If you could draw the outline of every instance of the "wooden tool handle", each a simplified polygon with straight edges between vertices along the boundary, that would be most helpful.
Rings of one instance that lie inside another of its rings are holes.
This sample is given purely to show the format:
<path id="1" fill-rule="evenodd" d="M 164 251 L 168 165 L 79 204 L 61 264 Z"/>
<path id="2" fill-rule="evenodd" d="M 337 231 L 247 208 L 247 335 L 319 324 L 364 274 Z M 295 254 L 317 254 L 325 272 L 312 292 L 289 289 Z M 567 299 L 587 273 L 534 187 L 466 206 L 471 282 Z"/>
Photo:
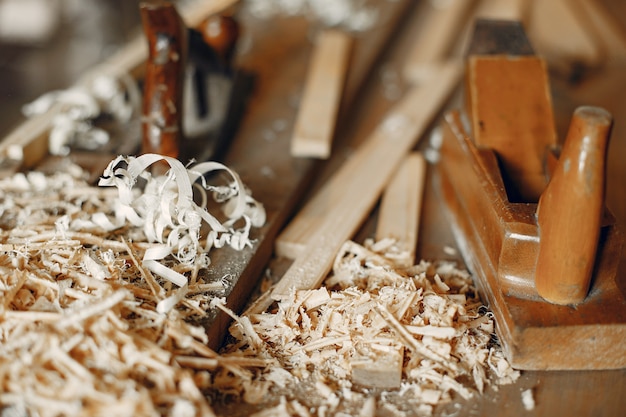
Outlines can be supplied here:
<path id="1" fill-rule="evenodd" d="M 536 286 L 539 294 L 548 301 L 559 304 L 575 304 L 583 301 L 588 292 L 596 255 L 604 204 L 606 155 L 609 137 L 612 125 L 612 116 L 604 109 L 586 106 L 576 109 L 569 130 L 559 161 L 550 182 L 541 196 L 538 208 L 538 218 L 540 241 L 536 272 Z"/>
<path id="2" fill-rule="evenodd" d="M 229 64 L 232 59 L 240 33 L 240 28 L 238 23 L 233 17 L 224 15 L 211 15 L 201 25 L 199 29 L 202 34 L 204 40 L 208 45 L 212 47 L 225 64 Z"/>
<path id="3" fill-rule="evenodd" d="M 142 4 L 140 8 L 144 32 L 147 38 L 149 51 L 144 82 L 142 137 L 142 153 L 157 153 L 168 156 L 177 157 L 179 153 L 179 145 L 181 130 L 183 81 L 187 50 L 187 29 L 175 7 L 169 3 L 159 4 Z"/>

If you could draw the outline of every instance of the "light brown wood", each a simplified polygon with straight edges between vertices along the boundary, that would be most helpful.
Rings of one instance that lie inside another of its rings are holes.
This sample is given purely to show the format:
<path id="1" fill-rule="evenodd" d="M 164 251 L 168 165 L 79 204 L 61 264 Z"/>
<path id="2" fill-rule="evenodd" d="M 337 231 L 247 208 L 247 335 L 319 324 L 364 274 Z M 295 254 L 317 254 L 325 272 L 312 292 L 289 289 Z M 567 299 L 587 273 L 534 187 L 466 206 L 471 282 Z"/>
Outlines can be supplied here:
<path id="1" fill-rule="evenodd" d="M 451 214 L 453 229 L 467 265 L 475 274 L 479 291 L 494 312 L 499 338 L 509 362 L 518 369 L 618 369 L 626 366 L 626 349 L 621 341 L 626 335 L 626 300 L 617 285 L 623 236 L 610 215 L 599 221 L 603 208 L 605 142 L 609 124 L 601 110 L 583 110 L 589 125 L 598 129 L 596 133 L 576 116 L 569 150 L 565 148 L 554 173 L 554 192 L 542 189 L 539 181 L 533 193 L 540 192 L 542 209 L 537 220 L 537 200 L 515 200 L 510 196 L 529 195 L 518 187 L 533 187 L 533 182 L 512 183 L 507 171 L 506 151 L 522 138 L 528 143 L 518 149 L 521 155 L 511 155 L 520 168 L 534 163 L 533 176 L 547 175 L 539 161 L 547 160 L 554 134 L 548 87 L 545 68 L 536 58 L 505 55 L 469 56 L 467 83 L 468 118 L 474 131 L 468 132 L 458 112 L 449 113 L 446 118 L 439 179 L 446 204 Z M 557 274 L 564 282 L 569 271 L 558 268 L 588 256 L 585 252 L 594 251 L 593 284 L 587 297 L 574 308 L 545 302 L 539 294 L 540 249 L 546 236 L 547 274 Z M 524 71 L 510 70 L 512 64 L 533 64 Z M 577 170 L 587 164 L 592 168 L 579 176 Z M 581 242 L 584 249 L 577 255 L 568 252 L 566 245 L 576 253 Z M 506 90 L 513 84 L 519 94 L 508 94 Z M 591 205 L 577 214 L 577 207 Z M 603 237 L 595 249 L 598 233 Z M 558 174 L 568 168 L 568 175 Z"/>
<path id="2" fill-rule="evenodd" d="M 409 52 L 403 70 L 404 77 L 411 82 L 418 84 L 426 81 L 437 71 L 440 64 L 449 59 L 449 53 L 454 45 L 458 40 L 460 29 L 465 25 L 465 21 L 470 15 L 470 11 L 475 2 L 474 0 L 452 0 L 445 2 L 429 2 L 426 19 L 423 26 L 420 30 L 416 41 Z"/>
<path id="3" fill-rule="evenodd" d="M 603 238 L 597 254 L 597 261 L 591 290 L 585 301 L 574 308 L 545 302 L 539 296 L 534 282 L 540 237 L 536 221 L 536 203 L 512 203 L 507 198 L 493 151 L 477 148 L 464 128 L 458 113 L 451 113 L 446 118 L 442 156 L 438 174 L 445 203 L 451 215 L 452 226 L 467 266 L 474 273 L 479 292 L 494 313 L 497 325 L 496 330 L 509 362 L 518 369 L 550 370 L 565 369 L 618 369 L 626 366 L 626 349 L 622 342 L 626 334 L 626 301 L 615 280 L 624 272 L 618 266 L 620 260 L 622 236 L 615 224 L 607 223 L 601 231 Z"/>
<path id="4" fill-rule="evenodd" d="M 421 153 L 413 152 L 407 156 L 398 168 L 383 194 L 377 222 L 376 235 L 376 240 L 390 238 L 396 241 L 395 245 L 399 252 L 398 264 L 407 267 L 414 264 L 419 231 L 422 202 L 425 183 L 427 164 L 425 159 Z"/>
<path id="5" fill-rule="evenodd" d="M 272 298 L 278 300 L 294 289 L 310 289 L 318 286 L 329 271 L 335 256 L 344 242 L 350 238 L 371 210 L 398 163 L 417 142 L 457 84 L 461 72 L 458 65 L 451 63 L 427 84 L 410 90 L 388 113 L 378 127 L 359 148 L 352 157 L 314 197 L 289 225 L 282 237 L 289 237 L 289 229 L 296 231 L 295 235 L 301 237 L 300 232 L 312 223 L 314 229 L 304 235 L 305 239 L 297 242 L 304 245 L 304 249 L 294 261 L 273 291 Z"/>
<path id="6" fill-rule="evenodd" d="M 612 122 L 612 117 L 606 110 L 596 107 L 582 106 L 575 111 L 558 164 L 546 189 L 542 194 L 537 209 L 540 242 L 536 268 L 535 282 L 539 295 L 548 301 L 560 304 L 576 304 L 581 302 L 587 297 L 596 257 L 603 213 L 605 194 L 606 155 Z"/>
<path id="7" fill-rule="evenodd" d="M 375 359 L 370 358 L 351 361 L 352 379 L 352 383 L 368 388 L 397 389 L 401 386 L 404 354 L 404 347 L 400 345 L 394 347 L 390 347 L 388 352 L 379 354 Z"/>
<path id="8" fill-rule="evenodd" d="M 466 90 L 467 110 L 472 128 L 472 134 L 476 144 L 494 150 L 511 185 L 507 191 L 518 195 L 509 195 L 512 200 L 536 203 L 546 184 L 543 166 L 546 150 L 556 146 L 557 140 L 553 117 L 552 103 L 545 64 L 543 60 L 534 56 L 517 56 L 509 59 L 499 55 L 483 55 L 469 57 Z"/>
<path id="9" fill-rule="evenodd" d="M 319 34 L 314 47 L 294 129 L 291 146 L 291 154 L 296 157 L 310 157 L 324 159 L 328 158 L 331 153 L 333 137 L 344 85 L 351 43 L 351 39 L 347 33 L 333 29 L 326 29 Z"/>

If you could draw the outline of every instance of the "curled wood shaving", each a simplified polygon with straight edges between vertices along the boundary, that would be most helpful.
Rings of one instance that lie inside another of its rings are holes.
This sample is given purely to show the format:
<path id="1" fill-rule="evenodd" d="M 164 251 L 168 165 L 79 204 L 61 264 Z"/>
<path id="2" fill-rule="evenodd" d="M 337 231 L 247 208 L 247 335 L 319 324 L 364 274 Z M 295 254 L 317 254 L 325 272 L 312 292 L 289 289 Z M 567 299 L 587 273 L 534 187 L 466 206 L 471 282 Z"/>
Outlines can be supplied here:
<path id="1" fill-rule="evenodd" d="M 246 390 L 255 390 L 258 383 L 266 394 L 264 398 L 252 397 L 260 404 L 277 404 L 271 409 L 274 415 L 296 415 L 293 400 L 315 415 L 376 415 L 376 411 L 401 416 L 432 414 L 436 406 L 456 398 L 469 398 L 484 391 L 489 384 L 512 384 L 519 376 L 519 372 L 512 369 L 504 357 L 495 337 L 493 317 L 477 297 L 470 275 L 451 264 L 423 262 L 407 269 L 395 265 L 393 256 L 387 257 L 383 249 L 389 246 L 367 242 L 363 245 L 348 241 L 335 261 L 333 271 L 322 288 L 308 291 L 294 291 L 289 298 L 280 302 L 274 311 L 250 315 L 251 326 L 236 322 L 230 330 L 234 341 L 221 354 L 267 359 L 272 365 L 256 368 L 244 383 L 223 376 L 215 379 L 218 387 L 246 398 Z M 394 372 L 377 365 L 394 363 L 392 359 L 400 351 L 400 360 L 398 386 L 381 388 L 375 378 L 382 373 Z M 358 365 L 359 379 L 353 375 Z M 371 374 L 367 380 L 368 364 Z"/>
<path id="2" fill-rule="evenodd" d="M 202 182 L 203 189 L 219 192 L 220 204 L 225 205 L 224 220 L 218 222 L 219 233 L 212 235 L 210 227 L 192 230 L 188 209 L 205 217 L 209 216 L 207 209 L 193 204 L 190 187 L 208 169 L 228 169 L 221 165 L 199 166 L 199 171 L 170 173 L 166 178 L 145 176 L 131 161 L 127 162 L 134 176 L 126 177 L 114 167 L 106 173 L 121 181 L 143 182 L 143 186 L 121 191 L 91 186 L 85 182 L 86 175 L 75 165 L 49 176 L 38 172 L 21 173 L 0 180 L 0 400 L 3 415 L 73 416 L 157 416 L 161 415 L 210 416 L 214 413 L 203 391 L 212 384 L 210 373 L 222 367 L 237 375 L 249 375 L 246 368 L 265 367 L 268 361 L 262 358 L 222 357 L 207 347 L 208 339 L 205 329 L 198 325 L 212 308 L 213 299 L 224 295 L 224 282 L 206 282 L 200 271 L 210 266 L 208 250 L 225 241 L 223 234 L 237 235 L 240 221 L 251 227 L 263 221 L 262 208 L 250 196 L 237 176 L 234 183 L 214 189 Z M 126 208 L 135 209 L 136 219 L 156 218 L 136 201 L 146 199 L 146 190 L 156 191 L 148 199 L 167 198 L 170 217 L 150 240 L 144 221 L 134 223 L 119 214 L 124 205 L 118 195 L 127 193 Z M 166 255 L 151 258 L 163 269 L 146 266 L 146 254 L 167 247 Z M 239 233 L 235 248 L 251 244 L 245 230 Z M 184 279 L 180 283 L 170 278 L 171 271 Z M 196 245 L 185 249 L 183 243 Z"/>

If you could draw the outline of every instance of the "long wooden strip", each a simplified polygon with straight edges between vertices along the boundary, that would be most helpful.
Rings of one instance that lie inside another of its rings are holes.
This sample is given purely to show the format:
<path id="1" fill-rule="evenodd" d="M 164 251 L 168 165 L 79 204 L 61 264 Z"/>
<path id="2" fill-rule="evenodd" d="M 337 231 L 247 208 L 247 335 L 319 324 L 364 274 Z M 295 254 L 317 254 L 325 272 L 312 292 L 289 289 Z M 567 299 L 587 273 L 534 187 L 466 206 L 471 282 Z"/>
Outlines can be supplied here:
<path id="1" fill-rule="evenodd" d="M 396 240 L 395 245 L 403 255 L 397 260 L 397 264 L 408 267 L 412 265 L 415 258 L 419 229 L 419 224 L 425 181 L 427 164 L 425 159 L 421 153 L 413 152 L 406 157 L 394 175 L 383 195 L 379 212 L 376 231 L 376 240 L 391 238 Z"/>
<path id="2" fill-rule="evenodd" d="M 55 105 L 47 112 L 30 118 L 10 132 L 0 143 L 0 160 L 5 159 L 12 160 L 26 168 L 31 168 L 41 161 L 47 154 L 47 136 L 55 115 L 62 111 L 61 105 Z M 129 74 L 136 75 L 145 64 L 148 54 L 146 41 L 143 35 L 139 35 L 102 63 L 95 66 L 84 74 L 75 84 L 75 86 L 87 86 L 97 77 L 104 76 L 117 77 Z M 211 1 L 195 1 L 186 3 L 180 10 L 181 15 L 189 27 L 196 27 L 209 15 L 223 11 L 236 4 L 240 0 L 213 0 Z"/>
<path id="3" fill-rule="evenodd" d="M 318 192 L 293 223 L 297 229 L 299 224 L 310 222 L 311 216 L 318 217 L 316 229 L 311 232 L 301 255 L 297 257 L 272 292 L 272 299 L 281 299 L 293 289 L 305 289 L 317 287 L 323 280 L 331 268 L 334 257 L 344 242 L 351 237 L 370 211 L 401 160 L 415 145 L 458 82 L 462 68 L 456 63 L 449 63 L 440 70 L 437 76 L 424 85 L 408 91 L 404 98 L 393 107 L 380 124 L 359 148 L 348 162 L 342 166 L 325 187 Z"/>
<path id="4" fill-rule="evenodd" d="M 414 45 L 409 53 L 403 69 L 403 74 L 406 79 L 414 83 L 421 83 L 430 78 L 438 69 L 438 65 L 448 59 L 448 54 L 459 35 L 459 28 L 463 27 L 463 21 L 469 16 L 469 12 L 475 1 L 471 0 L 452 0 L 441 6 L 429 5 L 425 22 Z"/>
<path id="5" fill-rule="evenodd" d="M 325 159 L 330 156 L 333 136 L 345 79 L 351 41 L 350 37 L 344 32 L 337 30 L 329 29 L 321 32 L 316 42 L 308 72 L 291 143 L 291 155 L 297 157 L 309 157 Z"/>

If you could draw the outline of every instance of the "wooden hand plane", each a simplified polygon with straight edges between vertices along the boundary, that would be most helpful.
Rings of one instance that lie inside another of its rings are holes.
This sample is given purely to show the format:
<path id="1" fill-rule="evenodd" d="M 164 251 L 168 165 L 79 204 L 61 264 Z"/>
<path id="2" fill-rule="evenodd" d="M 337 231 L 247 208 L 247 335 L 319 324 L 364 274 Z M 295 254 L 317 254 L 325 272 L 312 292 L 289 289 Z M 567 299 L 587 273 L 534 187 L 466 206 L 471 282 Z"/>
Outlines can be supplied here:
<path id="1" fill-rule="evenodd" d="M 518 369 L 613 369 L 626 367 L 626 301 L 616 282 L 619 276 L 623 242 L 622 233 L 605 205 L 605 163 L 612 118 L 605 109 L 587 106 L 579 107 L 574 113 L 564 144 L 557 140 L 546 63 L 535 55 L 520 23 L 505 21 L 478 21 L 466 60 L 465 108 L 447 113 L 443 126 L 444 136 L 438 170 L 441 191 L 451 218 L 455 236 L 467 265 L 476 276 L 478 290 L 494 312 L 500 341 L 511 364 Z"/>
<path id="2" fill-rule="evenodd" d="M 226 15 L 211 15 L 196 29 L 187 27 L 171 2 L 141 4 L 140 8 L 144 31 L 149 51 L 143 84 L 142 153 L 158 153 L 178 158 L 186 162 L 191 159 L 202 161 L 220 156 L 224 146 L 234 135 L 238 121 L 243 113 L 253 76 L 235 68 L 233 63 L 235 47 L 239 37 L 239 24 L 233 17 Z"/>

